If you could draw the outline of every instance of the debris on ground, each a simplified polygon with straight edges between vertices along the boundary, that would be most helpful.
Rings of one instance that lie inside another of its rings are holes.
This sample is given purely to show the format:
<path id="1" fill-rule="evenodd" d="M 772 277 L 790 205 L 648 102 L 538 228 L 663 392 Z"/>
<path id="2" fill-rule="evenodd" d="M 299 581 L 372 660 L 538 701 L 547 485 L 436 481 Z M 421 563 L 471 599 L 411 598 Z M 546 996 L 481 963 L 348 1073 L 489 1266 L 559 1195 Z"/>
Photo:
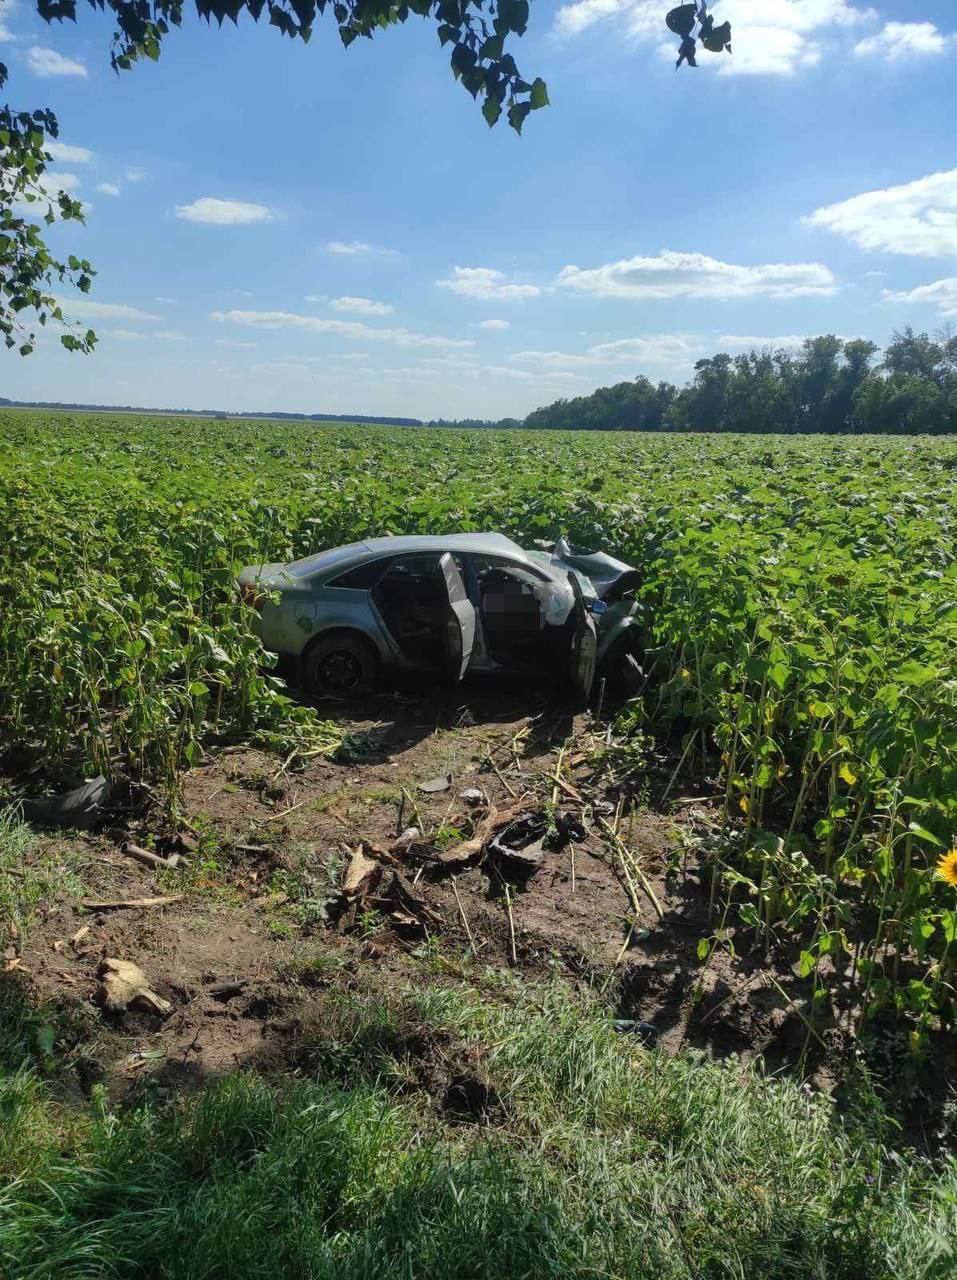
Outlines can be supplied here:
<path id="1" fill-rule="evenodd" d="M 111 782 L 104 776 L 100 775 L 61 795 L 26 801 L 24 805 L 24 816 L 32 823 L 42 826 L 52 826 L 86 830 L 92 828 L 103 816 L 112 792 Z"/>
<path id="2" fill-rule="evenodd" d="M 156 869 L 175 869 L 182 859 L 180 854 L 176 853 L 164 857 L 141 847 L 127 840 L 120 847 L 120 851 L 126 856 L 148 867 Z"/>
<path id="3" fill-rule="evenodd" d="M 459 799 L 463 802 L 470 808 L 487 805 L 488 801 L 484 793 L 479 788 L 467 788 L 459 793 Z"/>
<path id="4" fill-rule="evenodd" d="M 381 876 L 382 866 L 376 859 L 367 856 L 361 844 L 352 851 L 344 872 L 341 888 L 341 896 L 346 903 L 351 902 L 362 896 L 371 889 Z"/>
<path id="5" fill-rule="evenodd" d="M 443 792 L 451 788 L 452 782 L 452 777 L 451 772 L 418 784 L 418 791 L 428 794 L 434 794 Z"/>
<path id="6" fill-rule="evenodd" d="M 215 983 L 205 988 L 205 993 L 215 999 L 224 1003 L 232 998 L 241 994 L 248 985 L 248 979 L 242 978 Z"/>
<path id="7" fill-rule="evenodd" d="M 447 868 L 465 867 L 482 856 L 488 841 L 497 829 L 506 825 L 523 809 L 520 803 L 500 811 L 490 804 L 486 814 L 477 822 L 472 836 L 440 853 L 436 862 Z"/>
<path id="8" fill-rule="evenodd" d="M 118 958 L 105 958 L 98 968 L 97 975 L 102 982 L 96 993 L 97 1001 L 110 1011 L 122 1012 L 131 1006 L 138 1006 L 156 1014 L 167 1015 L 172 1009 L 172 1004 L 152 990 L 145 974 L 135 963 Z"/>
<path id="9" fill-rule="evenodd" d="M 372 900 L 372 905 L 389 914 L 393 924 L 401 929 L 420 931 L 439 928 L 442 920 L 428 905 L 424 899 L 400 871 L 394 869 L 382 895 Z"/>
<path id="10" fill-rule="evenodd" d="M 545 855 L 544 841 L 549 829 L 548 820 L 543 812 L 524 811 L 502 828 L 488 842 L 486 851 L 500 872 L 516 872 L 525 877 L 530 877 L 540 866 Z"/>

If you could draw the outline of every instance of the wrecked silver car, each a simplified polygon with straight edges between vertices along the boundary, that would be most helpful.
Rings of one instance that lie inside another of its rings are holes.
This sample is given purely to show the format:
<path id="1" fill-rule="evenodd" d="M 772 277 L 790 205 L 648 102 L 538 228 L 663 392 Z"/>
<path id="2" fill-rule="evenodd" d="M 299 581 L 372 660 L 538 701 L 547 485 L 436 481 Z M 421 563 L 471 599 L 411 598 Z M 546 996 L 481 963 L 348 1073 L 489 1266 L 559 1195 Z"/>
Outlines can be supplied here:
<path id="1" fill-rule="evenodd" d="M 324 551 L 291 563 L 251 565 L 239 574 L 240 595 L 255 611 L 254 628 L 267 649 L 298 664 L 304 686 L 312 692 L 345 696 L 365 692 L 388 670 L 460 678 L 473 673 L 535 674 L 570 679 L 583 696 L 589 695 L 597 672 L 623 683 L 636 672 L 635 654 L 641 606 L 630 595 L 639 582 L 635 569 L 603 552 L 575 552 L 563 538 L 550 551 L 524 548 L 498 533 L 464 533 L 445 536 L 404 536 L 377 538 Z"/>

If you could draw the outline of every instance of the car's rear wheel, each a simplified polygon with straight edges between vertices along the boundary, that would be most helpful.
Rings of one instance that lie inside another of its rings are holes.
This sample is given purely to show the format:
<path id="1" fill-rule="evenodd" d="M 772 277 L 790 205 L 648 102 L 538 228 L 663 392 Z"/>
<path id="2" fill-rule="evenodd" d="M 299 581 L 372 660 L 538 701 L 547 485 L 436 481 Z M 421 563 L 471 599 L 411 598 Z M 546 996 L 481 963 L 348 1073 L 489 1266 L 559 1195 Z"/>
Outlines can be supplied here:
<path id="1" fill-rule="evenodd" d="M 640 665 L 641 651 L 640 637 L 629 629 L 620 636 L 606 655 L 598 671 L 599 678 L 605 678 L 607 692 L 612 696 L 618 698 L 632 697 L 637 693 L 644 682 L 643 670 Z"/>
<path id="2" fill-rule="evenodd" d="M 358 636 L 345 633 L 337 633 L 317 640 L 307 651 L 303 659 L 303 681 L 307 690 L 313 693 L 344 697 L 360 695 L 369 691 L 374 685 L 378 669 L 378 659 L 372 645 Z"/>

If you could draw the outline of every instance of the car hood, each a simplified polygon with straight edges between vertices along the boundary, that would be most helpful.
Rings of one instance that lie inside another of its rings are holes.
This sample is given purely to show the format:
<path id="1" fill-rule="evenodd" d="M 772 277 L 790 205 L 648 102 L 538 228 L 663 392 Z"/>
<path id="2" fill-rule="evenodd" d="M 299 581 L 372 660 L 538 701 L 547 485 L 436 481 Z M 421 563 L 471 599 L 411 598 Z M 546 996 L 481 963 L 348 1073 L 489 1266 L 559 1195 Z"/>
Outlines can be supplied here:
<path id="1" fill-rule="evenodd" d="M 602 551 L 584 551 L 572 547 L 565 538 L 560 538 L 550 553 L 542 551 L 527 551 L 528 555 L 540 563 L 547 565 L 555 572 L 563 575 L 570 571 L 575 573 L 587 595 L 593 595 L 610 602 L 618 598 L 626 591 L 640 584 L 639 573 L 634 567 Z"/>

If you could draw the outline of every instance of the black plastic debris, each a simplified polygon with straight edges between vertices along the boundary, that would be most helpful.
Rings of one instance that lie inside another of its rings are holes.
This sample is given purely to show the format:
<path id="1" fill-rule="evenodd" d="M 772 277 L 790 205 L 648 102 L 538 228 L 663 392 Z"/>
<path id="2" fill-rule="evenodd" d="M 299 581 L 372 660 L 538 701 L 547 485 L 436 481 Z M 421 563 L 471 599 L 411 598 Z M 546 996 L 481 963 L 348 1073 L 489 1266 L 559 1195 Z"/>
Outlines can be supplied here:
<path id="1" fill-rule="evenodd" d="M 659 1028 L 653 1023 L 644 1020 L 628 1019 L 615 1019 L 612 1024 L 614 1031 L 623 1034 L 636 1034 L 646 1042 L 654 1041 L 659 1036 Z"/>
<path id="2" fill-rule="evenodd" d="M 559 810 L 555 816 L 555 825 L 558 844 L 575 843 L 582 843 L 587 837 L 587 831 L 578 813 L 572 810 Z"/>
<path id="3" fill-rule="evenodd" d="M 487 846 L 487 857 L 495 861 L 503 873 L 523 875 L 527 877 L 537 871 L 545 856 L 544 842 L 549 828 L 547 817 L 543 814 L 529 811 L 521 814 L 490 839 Z"/>
<path id="4" fill-rule="evenodd" d="M 108 779 L 101 775 L 61 795 L 27 802 L 24 805 L 24 816 L 29 821 L 37 824 L 87 830 L 93 827 L 103 815 L 110 798 L 112 788 Z"/>

